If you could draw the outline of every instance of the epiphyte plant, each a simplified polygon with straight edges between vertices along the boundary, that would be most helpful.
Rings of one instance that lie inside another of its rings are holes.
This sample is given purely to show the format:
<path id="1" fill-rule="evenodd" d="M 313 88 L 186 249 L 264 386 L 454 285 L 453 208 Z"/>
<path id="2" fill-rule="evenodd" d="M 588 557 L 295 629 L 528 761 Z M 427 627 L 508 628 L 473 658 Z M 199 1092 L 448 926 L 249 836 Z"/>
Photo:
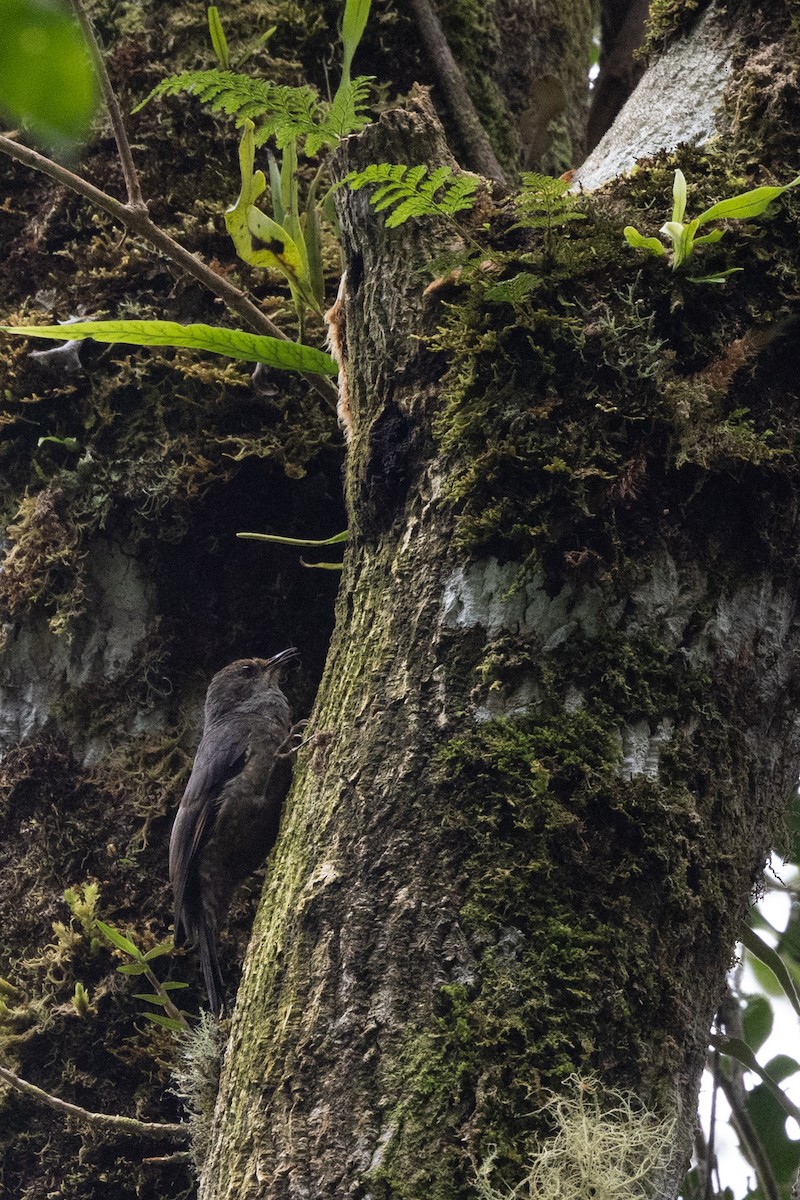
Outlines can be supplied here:
<path id="1" fill-rule="evenodd" d="M 234 114 L 243 132 L 240 147 L 241 190 L 238 199 L 226 213 L 226 224 L 240 258 L 253 265 L 278 269 L 286 279 L 298 316 L 298 341 L 292 344 L 280 329 L 281 338 L 199 324 L 183 326 L 167 321 L 89 321 L 70 324 L 68 336 L 63 326 L 0 326 L 0 331 L 63 340 L 67 337 L 150 346 L 177 346 L 206 350 L 316 377 L 336 375 L 337 365 L 326 352 L 304 344 L 304 314 L 307 308 L 321 313 L 323 297 L 320 243 L 320 207 L 316 194 L 322 165 L 311 185 L 303 214 L 299 210 L 297 175 L 298 146 L 303 145 L 308 156 L 335 147 L 343 137 L 368 123 L 365 108 L 369 77 L 350 77 L 351 64 L 369 15 L 372 0 L 346 0 L 342 22 L 342 76 L 332 101 L 321 101 L 311 87 L 284 87 L 226 69 L 231 58 L 218 12 L 212 5 L 208 13 L 212 44 L 223 69 L 186 73 L 166 78 L 147 99 L 186 91 L 194 93 L 214 110 Z M 254 205 L 268 186 L 263 172 L 254 170 L 255 148 L 273 136 L 281 162 L 270 162 L 270 183 L 273 217 L 269 217 Z"/>
<path id="2" fill-rule="evenodd" d="M 720 241 L 727 231 L 719 226 L 698 237 L 698 230 L 709 223 L 727 220 L 747 220 L 761 215 L 772 201 L 800 182 L 800 175 L 785 185 L 759 187 L 718 202 L 687 223 L 684 219 L 687 202 L 687 183 L 682 171 L 677 169 L 674 176 L 672 217 L 658 230 L 672 244 L 672 269 L 676 270 L 692 257 L 697 247 Z M 622 232 L 629 246 L 657 256 L 665 256 L 668 252 L 662 241 L 653 236 L 643 236 L 634 226 L 626 226 Z M 718 273 L 692 279 L 693 282 L 724 283 L 727 276 L 743 268 L 734 267 Z"/>

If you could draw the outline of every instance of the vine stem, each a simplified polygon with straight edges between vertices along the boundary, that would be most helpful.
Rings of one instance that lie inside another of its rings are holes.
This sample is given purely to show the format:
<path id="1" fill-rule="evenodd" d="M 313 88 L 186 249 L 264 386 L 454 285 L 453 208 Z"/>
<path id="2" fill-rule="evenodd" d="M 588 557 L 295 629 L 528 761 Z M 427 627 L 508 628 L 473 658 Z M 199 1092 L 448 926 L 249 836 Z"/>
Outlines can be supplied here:
<path id="1" fill-rule="evenodd" d="M 127 1136 L 149 1137 L 159 1139 L 189 1141 L 191 1135 L 188 1123 L 164 1123 L 146 1122 L 120 1115 L 98 1113 L 90 1111 L 52 1095 L 18 1076 L 6 1068 L 0 1066 L 0 1079 L 15 1089 L 62 1113 L 85 1125 Z"/>

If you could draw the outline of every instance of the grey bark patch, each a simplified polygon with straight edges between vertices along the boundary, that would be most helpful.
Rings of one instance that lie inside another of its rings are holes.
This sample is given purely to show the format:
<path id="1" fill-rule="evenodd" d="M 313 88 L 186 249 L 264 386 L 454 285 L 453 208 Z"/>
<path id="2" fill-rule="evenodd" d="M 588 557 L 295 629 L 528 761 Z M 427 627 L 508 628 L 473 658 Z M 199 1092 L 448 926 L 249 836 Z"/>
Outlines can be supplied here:
<path id="1" fill-rule="evenodd" d="M 589 191 L 630 170 L 639 159 L 651 156 L 660 150 L 673 150 L 680 143 L 702 144 L 716 135 L 718 114 L 729 77 L 732 46 L 731 35 L 721 28 L 712 5 L 687 37 L 674 42 L 649 68 L 607 132 L 576 173 L 575 185 Z"/>

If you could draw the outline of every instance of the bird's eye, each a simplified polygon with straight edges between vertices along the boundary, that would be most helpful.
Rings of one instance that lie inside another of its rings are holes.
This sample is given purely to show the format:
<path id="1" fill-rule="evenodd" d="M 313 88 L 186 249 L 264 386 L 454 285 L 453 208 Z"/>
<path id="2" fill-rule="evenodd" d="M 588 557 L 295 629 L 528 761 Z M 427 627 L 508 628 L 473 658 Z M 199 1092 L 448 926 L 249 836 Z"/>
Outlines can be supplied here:
<path id="1" fill-rule="evenodd" d="M 252 663 L 244 663 L 240 669 L 240 673 L 244 676 L 251 676 L 254 672 L 255 668 Z"/>

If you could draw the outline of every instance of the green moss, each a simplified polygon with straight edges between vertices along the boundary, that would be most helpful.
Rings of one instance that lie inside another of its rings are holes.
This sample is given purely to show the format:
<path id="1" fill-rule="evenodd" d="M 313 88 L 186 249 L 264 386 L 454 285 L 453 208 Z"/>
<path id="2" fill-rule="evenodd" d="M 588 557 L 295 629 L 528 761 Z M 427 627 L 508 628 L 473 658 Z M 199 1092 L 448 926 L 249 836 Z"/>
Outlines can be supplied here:
<path id="1" fill-rule="evenodd" d="M 670 269 L 667 259 L 646 259 L 625 244 L 620 231 L 627 222 L 650 235 L 669 214 L 674 169 L 681 165 L 689 184 L 689 216 L 754 184 L 719 153 L 686 148 L 677 156 L 662 155 L 615 185 L 613 194 L 582 203 L 586 220 L 556 233 L 555 248 L 547 246 L 543 231 L 532 230 L 514 246 L 501 213 L 494 216 L 496 260 L 505 278 L 532 271 L 537 283 L 526 298 L 516 299 L 481 269 L 462 274 L 459 303 L 448 307 L 432 345 L 453 355 L 433 433 L 449 467 L 443 500 L 456 512 L 456 543 L 469 552 L 543 564 L 553 585 L 576 567 L 602 575 L 641 558 L 651 529 L 680 539 L 688 520 L 696 531 L 706 523 L 710 495 L 732 471 L 750 470 L 757 498 L 793 475 L 798 421 L 787 396 L 772 380 L 789 369 L 780 320 L 791 307 L 790 292 L 800 284 L 796 255 L 798 201 L 789 192 L 764 219 L 736 225 L 722 242 L 700 250 L 695 271 L 711 273 L 735 264 L 743 269 L 713 291 Z M 749 547 L 759 531 L 742 504 L 740 541 Z M 674 495 L 685 496 L 685 506 L 676 511 Z"/>
<path id="2" fill-rule="evenodd" d="M 435 1200 L 475 1197 L 474 1167 L 492 1156 L 501 1179 L 513 1186 L 522 1176 L 525 1151 L 542 1131 L 537 1116 L 546 1089 L 557 1088 L 575 1070 L 610 1069 L 606 1028 L 616 1029 L 615 1071 L 642 1082 L 654 1061 L 666 1075 L 679 1067 L 682 1052 L 668 1039 L 654 1052 L 651 1029 L 669 1030 L 686 981 L 659 929 L 681 930 L 687 940 L 723 917 L 726 903 L 703 870 L 717 855 L 712 838 L 698 837 L 696 805 L 687 789 L 619 776 L 619 747 L 606 719 L 586 709 L 556 712 L 543 722 L 492 720 L 447 743 L 439 757 L 437 783 L 445 798 L 442 817 L 463 845 L 465 890 L 459 924 L 476 957 L 471 978 L 439 987 L 432 1022 L 423 1030 L 410 1030 L 399 1068 L 401 1105 L 384 1119 L 391 1132 L 370 1182 L 376 1196 L 409 1199 L 425 1194 Z"/>
<path id="3" fill-rule="evenodd" d="M 708 0 L 650 0 L 645 39 L 642 49 L 642 54 L 661 50 L 678 36 L 687 31 L 698 12 L 708 6 Z"/>

